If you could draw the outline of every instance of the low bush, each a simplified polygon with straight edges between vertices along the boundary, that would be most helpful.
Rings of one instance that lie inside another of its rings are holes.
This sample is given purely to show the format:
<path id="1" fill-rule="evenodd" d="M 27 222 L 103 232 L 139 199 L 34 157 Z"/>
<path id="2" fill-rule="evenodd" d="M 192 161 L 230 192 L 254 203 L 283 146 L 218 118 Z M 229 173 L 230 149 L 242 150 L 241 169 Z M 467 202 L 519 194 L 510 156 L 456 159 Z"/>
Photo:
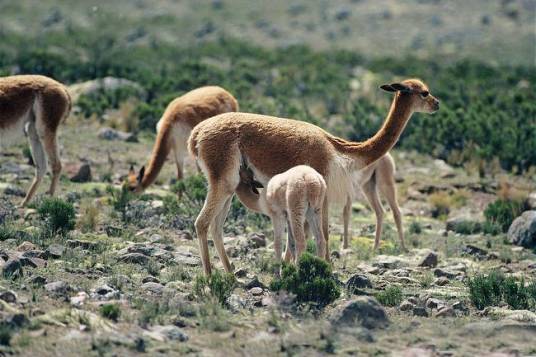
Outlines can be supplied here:
<path id="1" fill-rule="evenodd" d="M 517 279 L 511 276 L 507 277 L 502 273 L 498 271 L 492 271 L 489 275 L 480 274 L 468 279 L 467 284 L 469 290 L 470 298 L 475 307 L 481 310 L 488 306 L 498 306 L 504 302 L 514 309 L 536 309 L 536 281 L 526 284 L 524 279 Z"/>
<path id="2" fill-rule="evenodd" d="M 513 221 L 517 217 L 524 211 L 529 208 L 527 202 L 517 200 L 497 199 L 497 200 L 489 204 L 484 211 L 484 215 L 489 225 L 497 225 L 504 232 L 506 232 Z"/>
<path id="3" fill-rule="evenodd" d="M 121 310 L 119 305 L 117 304 L 105 304 L 101 306 L 99 311 L 100 311 L 101 316 L 102 316 L 113 321 L 117 321 L 121 314 Z"/>
<path id="4" fill-rule="evenodd" d="M 298 266 L 287 264 L 283 264 L 282 274 L 280 279 L 275 279 L 270 286 L 273 291 L 278 291 L 283 290 L 296 295 L 297 302 L 314 304 L 319 307 L 323 307 L 335 301 L 340 295 L 340 288 L 337 282 L 333 277 L 330 265 L 324 260 L 310 254 L 306 252 L 302 254 L 298 262 Z"/>
<path id="5" fill-rule="evenodd" d="M 397 286 L 388 286 L 385 290 L 378 293 L 375 296 L 379 303 L 386 306 L 397 306 L 402 302 L 403 296 L 401 288 Z"/>
<path id="6" fill-rule="evenodd" d="M 64 201 L 61 198 L 47 197 L 40 202 L 38 206 L 37 211 L 44 225 L 46 231 L 52 234 L 64 234 L 73 229 L 75 225 L 75 210 L 72 204 Z"/>
<path id="7" fill-rule="evenodd" d="M 214 297 L 221 305 L 225 305 L 228 298 L 231 294 L 236 285 L 236 280 L 233 274 L 229 273 L 222 273 L 216 269 L 208 278 L 204 275 L 197 275 L 194 286 L 194 292 L 198 298 Z"/>

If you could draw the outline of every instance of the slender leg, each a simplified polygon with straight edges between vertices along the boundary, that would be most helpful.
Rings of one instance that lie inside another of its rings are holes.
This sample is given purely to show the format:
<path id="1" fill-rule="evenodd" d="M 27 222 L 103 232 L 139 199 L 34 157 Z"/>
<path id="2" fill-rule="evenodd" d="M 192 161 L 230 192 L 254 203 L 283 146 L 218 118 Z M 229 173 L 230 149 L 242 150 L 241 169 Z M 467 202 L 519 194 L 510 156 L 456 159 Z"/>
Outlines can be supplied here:
<path id="1" fill-rule="evenodd" d="M 303 212 L 300 208 L 294 208 L 289 210 L 288 214 L 288 218 L 292 233 L 293 239 L 294 237 L 296 247 L 295 262 L 296 264 L 299 259 L 301 255 L 305 250 L 306 246 L 305 237 L 305 233 L 303 228 L 305 219 Z"/>
<path id="2" fill-rule="evenodd" d="M 399 206 L 397 200 L 396 186 L 393 179 L 393 184 L 387 184 L 379 186 L 380 190 L 384 196 L 387 200 L 390 206 L 393 213 L 393 217 L 396 224 L 400 242 L 403 250 L 407 251 L 404 240 L 404 235 L 402 223 L 402 218 Z"/>
<path id="3" fill-rule="evenodd" d="M 50 164 L 52 173 L 52 178 L 50 188 L 48 192 L 51 196 L 55 194 L 56 189 L 58 185 L 62 168 L 61 162 L 59 156 L 59 151 L 58 147 L 57 140 L 55 133 L 48 133 L 43 136 L 39 136 L 42 142 Z"/>
<path id="4" fill-rule="evenodd" d="M 344 226 L 343 235 L 343 248 L 346 249 L 349 247 L 349 227 L 350 219 L 351 215 L 352 201 L 350 196 L 347 196 L 347 201 L 343 209 L 343 221 Z"/>
<path id="5" fill-rule="evenodd" d="M 329 206 L 327 196 L 326 196 L 323 203 L 322 212 L 322 228 L 323 232 L 326 243 L 326 254 L 325 258 L 327 262 L 330 262 L 329 241 Z"/>
<path id="6" fill-rule="evenodd" d="M 21 205 L 22 207 L 26 206 L 33 197 L 46 172 L 47 168 L 47 162 L 45 153 L 43 147 L 42 143 L 38 135 L 36 129 L 35 124 L 32 120 L 28 126 L 28 136 L 31 148 L 33 160 L 35 164 L 35 176 L 33 181 Z"/>
<path id="7" fill-rule="evenodd" d="M 294 260 L 296 255 L 296 247 L 295 240 L 292 234 L 292 230 L 290 226 L 290 222 L 286 218 L 287 226 L 287 245 L 285 253 L 285 257 L 284 259 L 286 263 L 288 263 Z"/>
<path id="8" fill-rule="evenodd" d="M 362 187 L 364 193 L 366 197 L 373 209 L 375 213 L 376 219 L 376 228 L 375 237 L 374 250 L 377 250 L 379 246 L 381 236 L 384 210 L 379 197 L 375 181 L 372 179 L 365 183 Z"/>
<path id="9" fill-rule="evenodd" d="M 184 160 L 184 156 L 182 152 L 181 152 L 182 147 L 177 143 L 177 140 L 173 140 L 172 148 L 174 159 L 176 165 L 177 171 L 177 179 L 181 181 L 184 177 L 183 170 L 182 164 L 183 165 Z"/>
<path id="10" fill-rule="evenodd" d="M 211 274 L 211 270 L 208 245 L 208 239 L 207 235 L 209 227 L 216 217 L 224 208 L 228 199 L 232 196 L 233 192 L 226 189 L 224 185 L 218 185 L 218 183 L 209 184 L 207 196 L 204 205 L 197 218 L 195 224 L 196 231 L 199 243 L 199 248 L 205 274 L 208 276 Z M 223 262 L 228 261 L 225 251 L 224 250 L 220 253 L 225 257 L 220 256 Z M 230 263 L 226 269 L 230 269 Z"/>
<path id="11" fill-rule="evenodd" d="M 210 229 L 213 241 L 223 265 L 226 272 L 232 272 L 233 270 L 232 266 L 225 252 L 223 241 L 223 226 L 226 218 L 229 211 L 232 200 L 232 196 L 227 199 L 222 209 L 215 218 L 211 225 L 210 224 Z"/>
<path id="12" fill-rule="evenodd" d="M 322 230 L 321 209 L 317 211 L 309 207 L 307 211 L 307 219 L 310 223 L 311 228 L 316 241 L 317 253 L 318 257 L 325 258 L 326 243 L 324 235 Z"/>
<path id="13" fill-rule="evenodd" d="M 276 274 L 278 273 L 281 266 L 282 252 L 282 238 L 284 233 L 285 227 L 285 217 L 281 215 L 273 215 L 272 220 L 274 232 L 274 243 L 275 257 L 276 263 L 278 267 Z"/>

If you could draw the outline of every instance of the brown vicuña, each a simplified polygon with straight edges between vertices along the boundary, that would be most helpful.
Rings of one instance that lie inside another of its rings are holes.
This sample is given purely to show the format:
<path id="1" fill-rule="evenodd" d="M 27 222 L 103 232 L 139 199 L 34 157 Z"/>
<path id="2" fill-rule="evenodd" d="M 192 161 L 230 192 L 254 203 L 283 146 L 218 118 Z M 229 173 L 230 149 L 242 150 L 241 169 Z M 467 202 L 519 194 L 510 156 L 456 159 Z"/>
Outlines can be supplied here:
<path id="1" fill-rule="evenodd" d="M 418 79 L 410 79 L 403 82 L 380 86 L 386 91 L 396 92 L 388 115 L 381 129 L 371 138 L 363 142 L 351 142 L 331 135 L 315 125 L 299 121 L 247 113 L 230 113 L 222 114 L 204 121 L 193 129 L 188 142 L 189 151 L 196 158 L 208 181 L 208 191 L 204 205 L 195 223 L 205 275 L 210 275 L 211 271 L 208 248 L 208 232 L 210 228 L 215 246 L 226 271 L 231 273 L 232 269 L 223 245 L 223 223 L 230 207 L 232 197 L 240 181 L 239 173 L 241 162 L 245 158 L 254 173 L 255 179 L 266 185 L 270 178 L 297 165 L 307 165 L 312 167 L 324 177 L 327 185 L 327 196 L 323 203 L 322 224 L 324 235 L 328 240 L 328 207 L 330 202 L 345 202 L 352 190 L 352 177 L 354 172 L 359 171 L 381 158 L 394 146 L 411 116 L 415 112 L 435 112 L 439 107 L 439 101 L 430 94 L 426 85 Z M 329 260 L 329 247 L 326 243 L 326 259 Z"/>
<path id="2" fill-rule="evenodd" d="M 71 98 L 65 86 L 58 82 L 48 77 L 36 75 L 18 75 L 0 78 L 0 147 L 6 146 L 23 135 L 25 131 L 27 133 L 35 166 L 35 177 L 21 205 L 26 206 L 34 195 L 47 170 L 47 158 L 50 163 L 52 174 L 51 184 L 48 192 L 51 196 L 55 193 L 59 180 L 62 167 L 59 152 L 57 134 L 58 128 L 71 112 Z"/>
<path id="3" fill-rule="evenodd" d="M 132 166 L 128 178 L 128 184 L 130 189 L 136 192 L 142 192 L 155 181 L 163 166 L 169 154 L 172 150 L 177 169 L 177 178 L 182 180 L 184 159 L 188 156 L 187 151 L 187 140 L 193 128 L 201 122 L 206 119 L 222 113 L 238 111 L 238 104 L 235 98 L 226 90 L 217 86 L 208 86 L 195 89 L 171 101 L 157 125 L 157 135 L 147 170 L 143 166 L 137 176 Z"/>

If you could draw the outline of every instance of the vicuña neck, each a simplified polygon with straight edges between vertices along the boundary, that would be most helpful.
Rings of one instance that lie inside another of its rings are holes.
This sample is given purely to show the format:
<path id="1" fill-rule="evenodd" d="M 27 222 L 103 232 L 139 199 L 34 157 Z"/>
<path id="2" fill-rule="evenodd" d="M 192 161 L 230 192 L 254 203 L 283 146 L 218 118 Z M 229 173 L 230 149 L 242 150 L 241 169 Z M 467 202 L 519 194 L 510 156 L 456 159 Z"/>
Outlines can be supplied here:
<path id="1" fill-rule="evenodd" d="M 337 150 L 352 157 L 362 165 L 366 166 L 376 161 L 390 151 L 398 140 L 413 112 L 411 108 L 409 97 L 401 93 L 397 93 L 391 105 L 390 110 L 381 128 L 374 136 L 363 142 L 350 142 L 337 138 L 332 138 L 332 141 Z"/>

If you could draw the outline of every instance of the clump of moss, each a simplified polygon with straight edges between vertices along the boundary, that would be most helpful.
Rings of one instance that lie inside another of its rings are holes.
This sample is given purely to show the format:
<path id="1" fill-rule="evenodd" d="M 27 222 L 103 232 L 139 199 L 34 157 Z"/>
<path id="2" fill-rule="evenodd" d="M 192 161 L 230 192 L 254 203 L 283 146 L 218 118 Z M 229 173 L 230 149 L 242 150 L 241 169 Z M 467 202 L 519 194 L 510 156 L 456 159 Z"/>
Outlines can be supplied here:
<path id="1" fill-rule="evenodd" d="M 299 259 L 297 268 L 295 265 L 284 264 L 282 271 L 282 275 L 280 279 L 275 279 L 271 284 L 271 289 L 275 291 L 283 290 L 296 295 L 297 302 L 315 304 L 320 307 L 324 307 L 337 299 L 340 295 L 340 288 L 337 283 L 332 274 L 331 268 L 327 262 L 308 253 L 304 253 Z"/>

